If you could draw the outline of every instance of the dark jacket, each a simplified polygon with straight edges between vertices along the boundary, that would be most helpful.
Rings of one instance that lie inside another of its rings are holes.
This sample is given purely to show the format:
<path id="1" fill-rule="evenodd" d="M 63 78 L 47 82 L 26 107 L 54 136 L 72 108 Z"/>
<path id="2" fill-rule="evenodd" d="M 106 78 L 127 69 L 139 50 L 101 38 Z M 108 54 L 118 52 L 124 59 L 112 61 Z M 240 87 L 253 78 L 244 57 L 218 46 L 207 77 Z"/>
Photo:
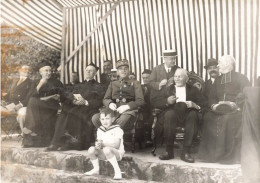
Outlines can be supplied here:
<path id="1" fill-rule="evenodd" d="M 97 109 L 102 106 L 102 101 L 105 91 L 103 86 L 95 80 L 93 78 L 92 80 L 86 81 L 86 80 L 81 83 L 77 84 L 75 84 L 71 93 L 68 99 L 70 102 L 71 103 L 73 102 L 74 98 L 73 94 L 81 94 L 82 97 L 86 100 L 87 100 L 91 109 Z"/>
<path id="2" fill-rule="evenodd" d="M 27 78 L 22 83 L 17 86 L 19 79 L 15 79 L 9 91 L 5 97 L 3 98 L 7 101 L 5 102 L 11 103 L 18 104 L 20 100 L 23 106 L 26 106 L 28 102 L 30 95 L 29 97 L 29 92 L 31 89 L 33 82 L 31 79 Z"/>
<path id="3" fill-rule="evenodd" d="M 152 98 L 151 99 L 151 103 L 154 108 L 165 109 L 169 107 L 173 106 L 176 104 L 168 105 L 167 100 L 168 97 L 176 94 L 175 84 L 174 86 L 173 84 L 166 88 L 164 87 L 161 91 L 160 95 L 155 96 Z M 186 99 L 187 101 L 191 101 L 195 103 L 201 107 L 202 108 L 206 107 L 207 106 L 207 102 L 205 98 L 199 91 L 196 87 L 186 84 Z"/>
<path id="4" fill-rule="evenodd" d="M 159 90 L 159 84 L 163 79 L 167 79 L 167 80 L 172 77 L 174 76 L 176 69 L 177 71 L 178 66 L 176 66 L 176 65 L 172 67 L 170 73 L 167 73 L 165 69 L 164 64 L 163 64 L 156 66 L 152 71 L 151 76 L 150 74 L 148 85 L 154 90 Z"/>

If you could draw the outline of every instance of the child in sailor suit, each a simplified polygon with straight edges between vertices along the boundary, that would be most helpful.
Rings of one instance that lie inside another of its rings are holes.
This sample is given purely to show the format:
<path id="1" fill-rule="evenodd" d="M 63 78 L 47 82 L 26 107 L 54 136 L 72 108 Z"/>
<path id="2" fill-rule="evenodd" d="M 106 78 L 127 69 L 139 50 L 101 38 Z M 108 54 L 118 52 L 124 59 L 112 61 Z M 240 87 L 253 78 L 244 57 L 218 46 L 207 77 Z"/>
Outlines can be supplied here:
<path id="1" fill-rule="evenodd" d="M 122 176 L 120 168 L 117 161 L 121 160 L 125 152 L 124 150 L 123 139 L 123 131 L 120 127 L 119 125 L 115 125 L 111 124 L 115 121 L 115 116 L 114 111 L 108 108 L 105 108 L 101 110 L 100 115 L 100 120 L 102 124 L 103 125 L 99 127 L 97 131 L 97 140 L 95 144 L 95 146 L 90 147 L 88 151 L 88 156 L 90 159 L 93 165 L 93 169 L 85 173 L 87 175 L 98 175 L 99 173 L 99 159 L 103 160 L 107 160 L 110 162 L 114 169 L 115 174 L 114 179 L 122 179 Z"/>

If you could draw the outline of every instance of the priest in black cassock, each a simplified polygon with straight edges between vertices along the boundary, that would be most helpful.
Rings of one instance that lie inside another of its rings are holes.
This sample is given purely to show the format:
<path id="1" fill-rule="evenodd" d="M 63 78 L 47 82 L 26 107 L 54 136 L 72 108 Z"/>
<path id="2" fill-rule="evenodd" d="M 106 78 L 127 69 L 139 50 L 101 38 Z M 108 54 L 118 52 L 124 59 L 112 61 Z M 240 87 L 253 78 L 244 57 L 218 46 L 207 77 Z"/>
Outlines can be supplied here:
<path id="1" fill-rule="evenodd" d="M 95 64 L 91 63 L 86 68 L 86 75 L 85 80 L 81 83 L 74 85 L 73 89 L 70 94 L 66 102 L 68 104 L 71 106 L 63 120 L 58 120 L 56 126 L 55 133 L 50 146 L 45 150 L 54 150 L 81 149 L 88 149 L 93 138 L 93 126 L 91 120 L 92 115 L 98 112 L 98 110 L 102 105 L 102 101 L 105 91 L 104 87 L 98 82 L 94 79 L 99 68 Z M 65 136 L 70 137 L 69 140 L 65 140 L 65 144 L 61 144 L 61 138 Z"/>
<path id="2" fill-rule="evenodd" d="M 217 162 L 229 164 L 235 163 L 239 163 L 240 158 L 241 140 L 241 131 L 243 100 L 241 100 L 242 92 L 245 87 L 251 85 L 247 77 L 235 71 L 235 60 L 231 55 L 226 55 L 221 57 L 218 62 L 219 72 L 222 74 L 216 78 L 214 83 L 213 88 L 210 92 L 208 99 L 211 110 L 205 114 L 204 119 L 203 129 L 202 136 L 202 140 L 200 146 L 199 154 L 201 159 L 210 162 Z"/>
<path id="3" fill-rule="evenodd" d="M 38 64 L 39 72 L 42 78 L 38 81 L 36 81 L 30 92 L 31 96 L 28 103 L 27 108 L 26 116 L 23 130 L 24 136 L 22 144 L 23 144 L 23 147 L 34 147 L 47 146 L 50 142 L 52 135 L 53 135 L 57 112 L 60 106 L 59 103 L 60 97 L 62 94 L 63 89 L 63 85 L 60 81 L 53 77 L 51 77 L 52 70 L 51 65 L 45 61 Z"/>

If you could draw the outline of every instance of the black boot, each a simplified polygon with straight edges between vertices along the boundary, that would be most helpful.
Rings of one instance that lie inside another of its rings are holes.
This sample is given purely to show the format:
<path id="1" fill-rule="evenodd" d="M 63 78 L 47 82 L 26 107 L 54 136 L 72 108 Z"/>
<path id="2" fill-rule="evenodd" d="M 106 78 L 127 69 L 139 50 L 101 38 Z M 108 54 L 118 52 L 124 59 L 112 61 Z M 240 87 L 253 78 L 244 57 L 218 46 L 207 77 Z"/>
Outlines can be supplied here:
<path id="1" fill-rule="evenodd" d="M 166 148 L 166 154 L 162 155 L 159 156 L 159 159 L 163 160 L 167 160 L 174 159 L 174 156 L 173 147 L 171 146 L 167 147 Z"/>
<path id="2" fill-rule="evenodd" d="M 181 155 L 181 160 L 182 160 L 189 163 L 194 163 L 195 161 L 195 160 L 190 154 L 190 150 L 189 152 L 190 148 L 188 147 L 184 147 L 184 148 Z"/>

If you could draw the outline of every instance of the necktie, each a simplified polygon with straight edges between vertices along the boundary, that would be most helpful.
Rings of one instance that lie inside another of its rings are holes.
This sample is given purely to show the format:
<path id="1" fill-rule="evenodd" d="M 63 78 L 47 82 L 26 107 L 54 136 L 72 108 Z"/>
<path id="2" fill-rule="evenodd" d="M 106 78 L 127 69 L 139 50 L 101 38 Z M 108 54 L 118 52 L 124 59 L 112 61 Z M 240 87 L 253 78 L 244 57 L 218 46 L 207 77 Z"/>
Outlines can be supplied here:
<path id="1" fill-rule="evenodd" d="M 170 73 L 170 68 L 168 68 L 168 73 Z"/>

